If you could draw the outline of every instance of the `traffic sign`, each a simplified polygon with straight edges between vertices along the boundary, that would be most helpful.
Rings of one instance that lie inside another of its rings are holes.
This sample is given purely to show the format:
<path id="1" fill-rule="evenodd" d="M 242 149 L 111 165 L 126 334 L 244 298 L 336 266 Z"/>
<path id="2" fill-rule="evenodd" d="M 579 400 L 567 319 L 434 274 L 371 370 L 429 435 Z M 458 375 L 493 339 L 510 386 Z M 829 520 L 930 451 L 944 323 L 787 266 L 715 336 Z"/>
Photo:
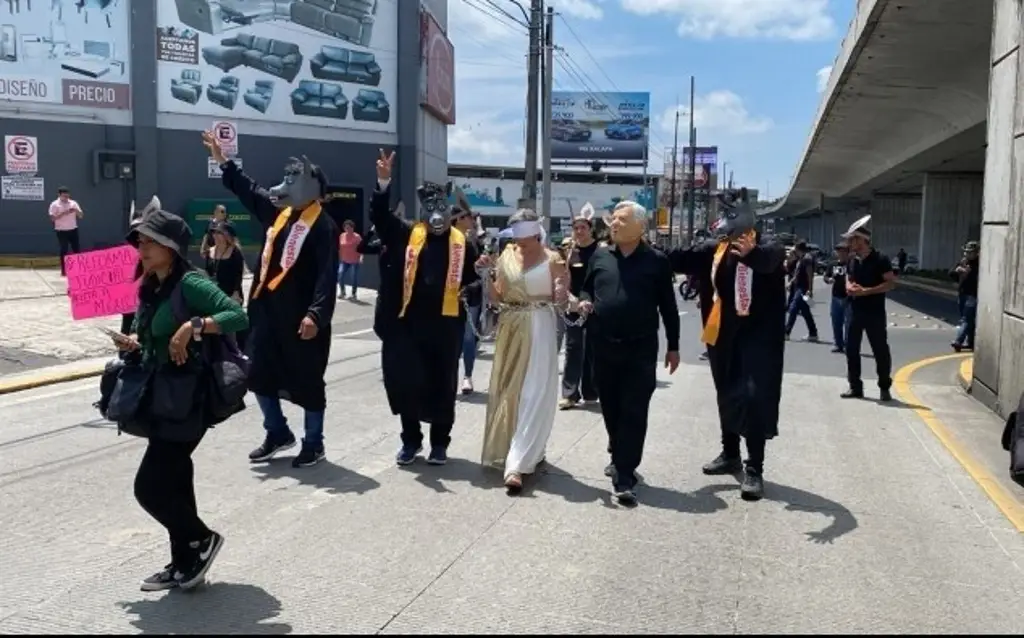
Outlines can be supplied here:
<path id="1" fill-rule="evenodd" d="M 6 135 L 5 140 L 5 171 L 12 174 L 34 174 L 38 172 L 38 143 L 36 137 L 13 135 Z"/>
<path id="2" fill-rule="evenodd" d="M 223 153 L 228 157 L 232 157 L 238 154 L 238 133 L 236 123 L 229 121 L 214 121 L 212 131 L 215 137 L 219 142 Z"/>

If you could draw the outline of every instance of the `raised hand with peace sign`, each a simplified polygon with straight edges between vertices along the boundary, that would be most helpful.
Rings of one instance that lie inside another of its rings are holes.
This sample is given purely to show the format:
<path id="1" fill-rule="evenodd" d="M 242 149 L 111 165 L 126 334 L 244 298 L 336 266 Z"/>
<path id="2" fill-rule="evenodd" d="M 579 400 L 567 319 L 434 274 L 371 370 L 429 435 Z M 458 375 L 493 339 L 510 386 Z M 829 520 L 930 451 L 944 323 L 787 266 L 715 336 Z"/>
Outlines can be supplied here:
<path id="1" fill-rule="evenodd" d="M 392 169 L 395 156 L 394 150 L 386 154 L 384 150 L 380 148 L 379 153 L 379 158 L 376 162 L 377 181 L 382 183 L 386 180 L 390 180 L 392 176 Z"/>

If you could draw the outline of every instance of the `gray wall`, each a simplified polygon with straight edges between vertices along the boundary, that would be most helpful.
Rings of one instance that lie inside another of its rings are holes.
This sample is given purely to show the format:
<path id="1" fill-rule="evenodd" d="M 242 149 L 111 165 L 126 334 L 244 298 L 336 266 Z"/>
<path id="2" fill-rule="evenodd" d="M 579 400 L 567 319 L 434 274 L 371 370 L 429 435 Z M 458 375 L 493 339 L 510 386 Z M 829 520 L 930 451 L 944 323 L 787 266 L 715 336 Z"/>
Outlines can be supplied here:
<path id="1" fill-rule="evenodd" d="M 983 218 L 981 230 L 981 255 L 977 336 L 974 363 L 973 395 L 1005 416 L 1015 409 L 1024 387 L 1024 278 L 1021 274 L 1024 263 L 1024 113 L 1024 56 L 1020 53 L 1024 42 L 1024 3 L 1020 0 L 996 0 L 992 41 L 988 125 Z"/>
<path id="2" fill-rule="evenodd" d="M 51 200 L 58 185 L 68 186 L 87 214 L 80 226 L 84 247 L 110 246 L 122 241 L 130 199 L 146 199 L 157 192 L 168 210 L 181 212 L 187 199 L 225 195 L 219 181 L 206 177 L 206 154 L 198 134 L 208 118 L 199 118 L 195 125 L 158 128 L 156 81 L 156 0 L 136 0 L 131 4 L 132 78 L 132 113 L 94 113 L 66 107 L 46 109 L 45 121 L 31 104 L 19 103 L 17 108 L 0 108 L 0 130 L 38 137 L 42 176 Z M 381 144 L 305 139 L 290 135 L 279 137 L 242 132 L 244 170 L 265 184 L 279 178 L 287 156 L 305 154 L 323 167 L 332 183 L 363 186 L 368 200 L 375 183 L 374 164 Z M 399 156 L 394 188 L 407 203 L 415 202 L 420 131 L 419 85 L 420 81 L 419 2 L 402 1 L 398 4 L 398 93 L 396 106 Z M 0 201 L 0 254 L 55 255 L 56 241 L 46 211 L 48 202 L 16 202 Z M 112 180 L 93 185 L 93 152 L 99 149 L 134 150 L 137 155 L 135 180 L 127 184 Z M 446 139 L 431 138 L 426 142 L 444 147 L 427 149 L 430 155 L 446 157 Z M 373 284 L 377 268 L 367 267 L 367 283 Z M 345 137 L 345 133 L 331 132 L 331 138 Z"/>

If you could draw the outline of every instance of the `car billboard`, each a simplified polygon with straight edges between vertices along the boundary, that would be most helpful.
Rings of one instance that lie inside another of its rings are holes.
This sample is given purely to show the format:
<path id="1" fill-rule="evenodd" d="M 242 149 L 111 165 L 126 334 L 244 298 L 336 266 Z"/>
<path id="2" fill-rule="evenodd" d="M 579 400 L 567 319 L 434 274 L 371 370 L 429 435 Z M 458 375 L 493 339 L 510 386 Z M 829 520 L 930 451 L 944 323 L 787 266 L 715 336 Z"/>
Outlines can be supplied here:
<path id="1" fill-rule="evenodd" d="M 578 160 L 639 161 L 647 159 L 646 153 L 650 120 L 650 94 L 637 92 L 591 93 L 587 92 L 553 92 L 552 99 L 551 157 L 555 160 Z"/>

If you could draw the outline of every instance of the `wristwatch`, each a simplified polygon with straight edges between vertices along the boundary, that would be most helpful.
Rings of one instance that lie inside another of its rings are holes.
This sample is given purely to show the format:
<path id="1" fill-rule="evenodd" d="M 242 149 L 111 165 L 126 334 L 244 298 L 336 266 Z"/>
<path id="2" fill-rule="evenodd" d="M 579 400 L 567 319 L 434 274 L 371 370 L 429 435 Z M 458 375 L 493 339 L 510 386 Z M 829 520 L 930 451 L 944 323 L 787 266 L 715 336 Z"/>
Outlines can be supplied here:
<path id="1" fill-rule="evenodd" d="M 204 327 L 205 323 L 203 319 L 198 317 L 194 317 L 190 320 L 190 324 L 193 331 L 193 341 L 202 341 L 202 334 Z"/>

